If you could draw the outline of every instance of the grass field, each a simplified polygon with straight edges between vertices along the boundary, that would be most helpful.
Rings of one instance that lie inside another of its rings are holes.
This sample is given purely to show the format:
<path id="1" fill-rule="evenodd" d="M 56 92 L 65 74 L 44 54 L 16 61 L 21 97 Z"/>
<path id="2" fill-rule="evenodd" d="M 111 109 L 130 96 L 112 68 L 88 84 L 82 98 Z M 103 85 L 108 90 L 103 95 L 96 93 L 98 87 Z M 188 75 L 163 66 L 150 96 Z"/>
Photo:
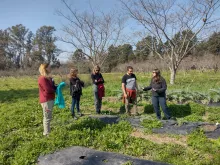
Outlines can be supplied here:
<path id="1" fill-rule="evenodd" d="M 53 152 L 53 151 L 70 146 L 77 145 L 93 148 L 105 151 L 112 151 L 134 156 L 145 159 L 181 165 L 216 165 L 220 164 L 220 138 L 216 140 L 206 138 L 203 130 L 198 130 L 186 136 L 172 135 L 159 135 L 151 133 L 151 131 L 141 132 L 132 128 L 128 122 L 122 120 L 119 124 L 111 125 L 107 125 L 97 120 L 91 119 L 85 116 L 76 121 L 72 119 L 69 108 L 71 103 L 68 86 L 63 91 L 66 103 L 66 109 L 60 109 L 55 107 L 53 112 L 52 131 L 48 138 L 43 137 L 42 114 L 42 109 L 38 101 L 38 86 L 37 81 L 38 77 L 22 77 L 18 78 L 8 77 L 2 77 L 0 80 L 0 164 L 7 165 L 11 164 L 16 165 L 24 165 L 35 164 L 39 155 Z M 189 99 L 196 100 L 199 93 L 203 96 L 200 101 L 220 101 L 220 74 L 213 71 L 204 72 L 194 71 L 188 72 L 179 72 L 176 78 L 176 84 L 172 86 L 168 84 L 168 92 L 172 101 L 168 102 L 169 109 L 174 117 L 176 117 L 179 123 L 186 121 L 200 121 L 212 123 L 220 122 L 220 107 L 210 107 L 192 102 Z M 116 74 L 102 74 L 105 80 L 106 96 L 103 100 L 103 105 L 102 110 L 104 113 L 119 114 L 124 118 L 128 116 L 118 113 L 122 110 L 123 104 L 117 97 L 121 88 L 121 78 L 124 74 L 118 73 Z M 90 75 L 79 75 L 81 80 L 85 81 L 86 86 L 83 90 L 83 95 L 81 99 L 81 112 L 87 114 L 95 114 L 92 89 Z M 156 120 L 149 124 L 143 125 L 149 129 L 158 126 L 154 112 L 149 100 L 143 100 L 138 103 L 138 111 L 143 116 L 148 116 Z M 151 77 L 150 73 L 136 73 L 139 86 L 148 86 Z M 164 78 L 169 82 L 169 73 L 163 73 Z M 179 92 L 179 95 L 171 93 L 175 91 L 184 91 L 189 93 Z M 62 80 L 58 77 L 54 77 L 57 84 Z M 177 104 L 182 100 L 186 104 Z"/>

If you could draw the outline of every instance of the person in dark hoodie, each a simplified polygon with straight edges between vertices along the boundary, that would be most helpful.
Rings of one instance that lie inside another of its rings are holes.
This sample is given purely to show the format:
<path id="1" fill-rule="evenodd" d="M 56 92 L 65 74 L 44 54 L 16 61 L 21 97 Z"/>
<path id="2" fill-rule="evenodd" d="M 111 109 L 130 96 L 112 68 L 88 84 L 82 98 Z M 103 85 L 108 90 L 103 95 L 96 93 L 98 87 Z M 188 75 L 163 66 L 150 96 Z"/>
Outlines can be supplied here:
<path id="1" fill-rule="evenodd" d="M 71 113 L 72 117 L 76 120 L 77 118 L 74 111 L 76 105 L 76 107 L 78 115 L 79 116 L 81 116 L 82 115 L 80 111 L 80 98 L 82 94 L 82 87 L 84 87 L 84 82 L 79 79 L 78 76 L 78 70 L 73 68 L 70 71 L 69 77 L 70 85 L 70 94 L 72 97 Z"/>
<path id="2" fill-rule="evenodd" d="M 160 75 L 160 70 L 158 69 L 154 69 L 152 73 L 152 78 L 149 86 L 143 88 L 144 91 L 151 90 L 152 94 L 152 102 L 157 119 L 159 119 L 160 121 L 161 117 L 160 106 L 161 106 L 165 116 L 168 119 L 172 118 L 171 117 L 169 110 L 166 103 L 166 91 L 167 87 L 165 79 Z"/>
<path id="3" fill-rule="evenodd" d="M 102 101 L 102 97 L 104 97 L 105 93 L 104 83 L 104 79 L 101 73 L 100 72 L 100 68 L 97 64 L 95 67 L 94 65 L 93 74 L 92 72 L 91 77 L 93 84 L 94 101 L 95 103 L 96 114 L 100 114 L 101 112 Z"/>

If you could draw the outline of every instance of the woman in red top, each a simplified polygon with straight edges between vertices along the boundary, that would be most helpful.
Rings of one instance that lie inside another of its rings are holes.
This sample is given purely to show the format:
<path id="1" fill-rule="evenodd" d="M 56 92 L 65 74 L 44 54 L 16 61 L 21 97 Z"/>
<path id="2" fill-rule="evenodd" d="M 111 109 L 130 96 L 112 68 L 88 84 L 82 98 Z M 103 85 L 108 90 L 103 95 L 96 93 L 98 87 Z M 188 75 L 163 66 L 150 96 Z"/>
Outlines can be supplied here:
<path id="1" fill-rule="evenodd" d="M 41 64 L 39 68 L 39 71 L 41 75 L 38 80 L 39 92 L 39 100 L 43 109 L 43 122 L 44 130 L 43 135 L 47 135 L 46 136 L 50 133 L 50 122 L 52 118 L 52 112 L 54 103 L 56 87 L 54 82 L 52 78 L 50 77 L 49 76 L 50 72 L 51 72 L 49 64 Z"/>

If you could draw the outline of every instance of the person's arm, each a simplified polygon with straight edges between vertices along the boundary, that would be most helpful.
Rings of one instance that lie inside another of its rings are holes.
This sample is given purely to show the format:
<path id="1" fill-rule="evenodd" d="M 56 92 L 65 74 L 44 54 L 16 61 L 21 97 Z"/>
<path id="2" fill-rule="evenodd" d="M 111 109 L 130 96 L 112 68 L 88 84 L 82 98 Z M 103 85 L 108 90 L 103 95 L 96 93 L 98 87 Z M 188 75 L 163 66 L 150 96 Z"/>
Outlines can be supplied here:
<path id="1" fill-rule="evenodd" d="M 135 87 L 138 92 L 138 87 L 136 75 L 134 75 L 135 81 Z"/>
<path id="2" fill-rule="evenodd" d="M 72 78 L 68 79 L 70 80 L 70 86 L 75 85 L 75 80 Z"/>
<path id="3" fill-rule="evenodd" d="M 91 73 L 91 77 L 93 84 L 96 84 L 97 86 L 97 81 L 94 76 L 96 75 L 92 74 Z"/>
<path id="4" fill-rule="evenodd" d="M 101 73 L 99 74 L 99 78 L 96 82 L 97 86 L 99 84 L 103 84 L 104 82 L 104 80 Z"/>
<path id="5" fill-rule="evenodd" d="M 48 94 L 53 93 L 55 93 L 55 87 L 54 89 L 53 85 L 52 85 L 46 81 L 49 81 L 47 79 L 43 77 L 43 79 L 42 77 L 39 81 L 39 84 L 44 91 L 44 92 Z"/>
<path id="6" fill-rule="evenodd" d="M 69 86 L 70 94 L 71 96 L 72 88 L 72 84 L 71 79 L 73 78 L 69 78 Z"/>
<path id="7" fill-rule="evenodd" d="M 125 83 L 122 83 L 122 89 L 124 97 L 127 98 L 126 87 L 125 88 Z"/>
<path id="8" fill-rule="evenodd" d="M 152 81 L 151 79 L 150 85 L 146 87 L 143 88 L 144 92 L 145 91 L 152 89 Z"/>
<path id="9" fill-rule="evenodd" d="M 104 83 L 104 79 L 101 73 L 100 74 L 101 78 L 99 82 L 100 83 Z"/>
<path id="10" fill-rule="evenodd" d="M 124 76 L 122 79 L 122 89 L 124 97 L 127 98 L 126 87 L 126 82 L 125 84 L 126 81 Z"/>
<path id="11" fill-rule="evenodd" d="M 79 80 L 81 87 L 84 87 L 84 82 L 79 79 Z"/>
<path id="12" fill-rule="evenodd" d="M 54 88 L 56 92 L 57 86 L 55 83 L 55 82 L 53 78 L 51 78 L 53 84 L 53 88 Z"/>
<path id="13" fill-rule="evenodd" d="M 167 85 L 165 79 L 162 79 L 162 88 L 156 90 L 156 92 L 161 93 L 165 92 L 167 88 Z"/>
<path id="14" fill-rule="evenodd" d="M 136 89 L 138 92 L 138 85 L 136 80 L 135 83 Z"/>

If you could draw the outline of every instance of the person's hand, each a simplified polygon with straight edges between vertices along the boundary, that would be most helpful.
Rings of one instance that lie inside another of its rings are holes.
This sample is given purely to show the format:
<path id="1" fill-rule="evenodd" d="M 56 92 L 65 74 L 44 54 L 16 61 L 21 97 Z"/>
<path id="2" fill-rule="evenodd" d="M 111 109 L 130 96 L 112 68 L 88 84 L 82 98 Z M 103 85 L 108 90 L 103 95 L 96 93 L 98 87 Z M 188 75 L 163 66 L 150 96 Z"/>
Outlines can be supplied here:
<path id="1" fill-rule="evenodd" d="M 124 94 L 124 97 L 127 98 L 127 94 Z"/>
<path id="2" fill-rule="evenodd" d="M 151 89 L 156 92 L 157 90 L 153 88 Z"/>
<path id="3" fill-rule="evenodd" d="M 94 81 L 97 82 L 97 80 Z"/>

